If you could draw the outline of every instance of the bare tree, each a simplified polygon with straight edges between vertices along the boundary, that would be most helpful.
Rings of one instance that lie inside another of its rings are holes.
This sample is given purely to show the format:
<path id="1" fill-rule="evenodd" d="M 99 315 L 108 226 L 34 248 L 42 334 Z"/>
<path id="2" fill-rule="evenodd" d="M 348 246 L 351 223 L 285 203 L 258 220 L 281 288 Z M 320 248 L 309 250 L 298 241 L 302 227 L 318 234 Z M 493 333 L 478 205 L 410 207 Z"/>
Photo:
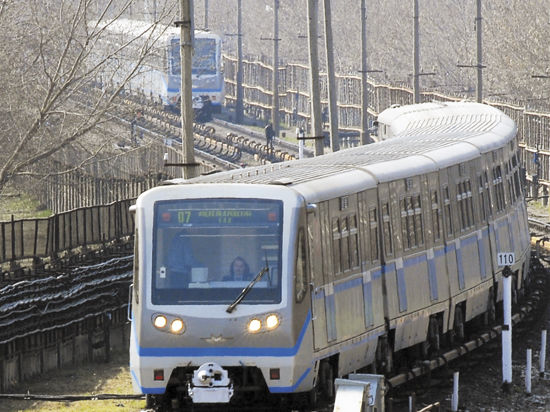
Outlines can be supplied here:
<path id="1" fill-rule="evenodd" d="M 0 4 L 0 55 L 4 56 L 0 64 L 0 91 L 2 104 L 0 111 L 0 192 L 17 176 L 43 174 L 36 166 L 47 161 L 75 142 L 85 142 L 95 128 L 111 119 L 112 111 L 118 95 L 130 79 L 138 73 L 144 61 L 156 52 L 156 43 L 164 28 L 156 23 L 170 18 L 173 11 L 170 4 L 157 11 L 157 20 L 140 32 L 134 32 L 116 42 L 109 38 L 109 28 L 128 13 L 132 1 L 98 0 L 49 0 L 37 2 L 33 0 L 2 0 Z M 100 77 L 105 84 L 112 84 L 112 88 L 96 88 Z"/>

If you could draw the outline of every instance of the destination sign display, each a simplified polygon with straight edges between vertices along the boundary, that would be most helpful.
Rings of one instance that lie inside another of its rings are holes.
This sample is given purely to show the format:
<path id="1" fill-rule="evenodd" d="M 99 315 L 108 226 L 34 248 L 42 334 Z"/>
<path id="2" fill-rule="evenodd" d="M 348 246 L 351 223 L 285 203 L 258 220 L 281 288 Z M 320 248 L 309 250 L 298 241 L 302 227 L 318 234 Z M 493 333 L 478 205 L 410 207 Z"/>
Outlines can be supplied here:
<path id="1" fill-rule="evenodd" d="M 166 211 L 161 214 L 161 222 L 165 223 L 187 225 L 223 225 L 244 224 L 275 223 L 277 220 L 277 213 L 271 210 L 245 209 L 205 209 L 201 210 L 193 209 L 181 209 Z"/>
<path id="2" fill-rule="evenodd" d="M 209 226 L 223 226 L 240 225 L 244 226 L 267 225 L 277 225 L 281 223 L 282 215 L 282 202 L 278 200 L 248 199 L 193 199 L 189 200 L 174 200 L 158 202 L 155 207 L 156 224 L 165 227 L 171 227 L 182 226 L 186 227 Z"/>

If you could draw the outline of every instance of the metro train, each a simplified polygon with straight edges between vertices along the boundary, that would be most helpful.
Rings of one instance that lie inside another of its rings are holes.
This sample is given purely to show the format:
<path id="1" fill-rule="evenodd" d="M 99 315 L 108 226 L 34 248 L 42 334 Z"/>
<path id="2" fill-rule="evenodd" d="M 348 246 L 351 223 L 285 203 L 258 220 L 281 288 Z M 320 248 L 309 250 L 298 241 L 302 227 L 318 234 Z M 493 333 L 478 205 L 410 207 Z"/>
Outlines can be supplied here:
<path id="1" fill-rule="evenodd" d="M 496 108 L 472 102 L 430 103 L 389 108 L 378 117 L 382 141 L 317 157 L 241 169 L 185 180 L 174 180 L 140 194 L 135 205 L 135 267 L 131 300 L 130 368 L 136 393 L 146 394 L 149 404 L 162 405 L 169 400 L 181 405 L 212 403 L 253 403 L 269 399 L 299 405 L 333 394 L 333 379 L 362 369 L 390 374 L 407 353 L 430 354 L 443 342 L 461 340 L 467 323 L 494 319 L 497 303 L 502 300 L 502 254 L 512 271 L 514 296 L 518 297 L 528 284 L 530 244 L 526 205 L 521 181 L 516 124 Z M 230 267 L 236 256 L 247 263 L 249 278 L 235 280 Z"/>
<path id="2" fill-rule="evenodd" d="M 102 22 L 100 26 L 107 34 L 101 37 L 102 50 L 110 47 L 109 51 L 124 46 L 117 55 L 117 59 L 106 66 L 105 73 L 107 78 L 112 77 L 115 83 L 124 79 L 128 70 L 119 70 L 122 62 L 127 61 L 131 64 L 141 50 L 144 45 L 154 40 L 156 45 L 153 52 L 146 57 L 137 74 L 129 80 L 128 85 L 131 90 L 135 90 L 159 100 L 167 108 L 178 110 L 181 93 L 180 29 L 141 21 L 120 18 L 113 21 Z M 206 104 L 212 112 L 221 112 L 224 96 L 224 80 L 221 55 L 222 41 L 221 37 L 214 33 L 206 31 L 194 30 L 192 66 L 192 89 L 193 107 L 197 110 L 203 109 Z M 98 24 L 92 21 L 91 26 Z"/>

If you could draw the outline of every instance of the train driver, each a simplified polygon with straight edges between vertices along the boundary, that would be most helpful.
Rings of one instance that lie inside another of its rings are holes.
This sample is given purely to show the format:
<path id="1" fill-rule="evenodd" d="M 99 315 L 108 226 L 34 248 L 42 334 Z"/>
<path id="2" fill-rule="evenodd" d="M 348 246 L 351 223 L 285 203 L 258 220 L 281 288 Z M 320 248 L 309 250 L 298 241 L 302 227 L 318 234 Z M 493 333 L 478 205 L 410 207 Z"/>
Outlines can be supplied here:
<path id="1" fill-rule="evenodd" d="M 230 268 L 230 275 L 223 278 L 224 281 L 249 281 L 253 279 L 253 275 L 250 272 L 249 266 L 245 259 L 239 256 L 232 261 Z"/>

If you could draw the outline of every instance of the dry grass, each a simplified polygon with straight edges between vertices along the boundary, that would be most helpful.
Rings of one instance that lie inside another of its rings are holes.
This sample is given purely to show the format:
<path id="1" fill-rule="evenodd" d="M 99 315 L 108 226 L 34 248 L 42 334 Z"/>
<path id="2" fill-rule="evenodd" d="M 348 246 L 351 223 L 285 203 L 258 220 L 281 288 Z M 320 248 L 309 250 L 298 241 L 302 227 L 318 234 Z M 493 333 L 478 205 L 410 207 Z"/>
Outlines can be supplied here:
<path id="1" fill-rule="evenodd" d="M 128 363 L 128 352 L 122 352 L 112 353 L 112 359 L 110 363 L 86 364 L 70 369 L 55 371 L 44 376 L 38 377 L 27 383 L 14 388 L 10 393 L 28 393 L 38 395 L 88 395 L 105 393 L 114 394 L 132 394 L 131 380 Z M 0 412 L 24 411 L 32 411 L 44 412 L 49 411 L 63 412 L 76 411 L 94 412 L 131 411 L 142 411 L 145 407 L 145 400 L 104 400 L 71 402 L 63 401 L 59 402 L 24 400 L 12 400 L 0 399 Z"/>
<path id="2" fill-rule="evenodd" d="M 25 194 L 17 193 L 0 196 L 0 221 L 10 221 L 12 214 L 15 219 L 49 217 L 52 211 L 42 208 L 36 200 Z"/>

